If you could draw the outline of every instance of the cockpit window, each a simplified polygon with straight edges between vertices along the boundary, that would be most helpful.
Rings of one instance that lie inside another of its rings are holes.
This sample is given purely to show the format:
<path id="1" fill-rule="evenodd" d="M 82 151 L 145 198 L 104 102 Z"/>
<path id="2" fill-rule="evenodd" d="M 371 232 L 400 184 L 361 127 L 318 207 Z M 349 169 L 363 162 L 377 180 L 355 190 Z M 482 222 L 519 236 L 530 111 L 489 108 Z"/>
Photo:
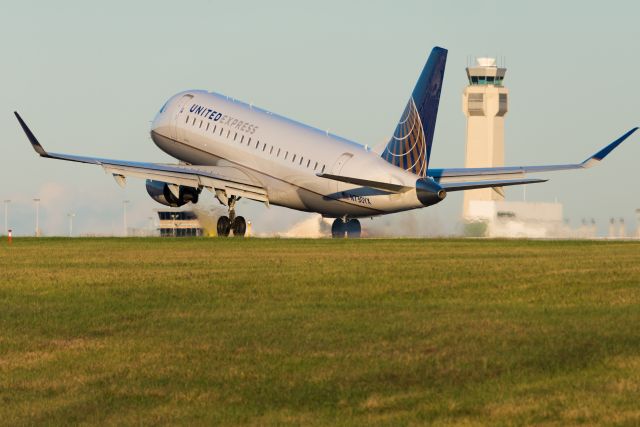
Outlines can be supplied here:
<path id="1" fill-rule="evenodd" d="M 160 113 L 163 113 L 165 110 L 167 106 L 169 101 L 165 102 L 165 103 L 160 110 Z"/>

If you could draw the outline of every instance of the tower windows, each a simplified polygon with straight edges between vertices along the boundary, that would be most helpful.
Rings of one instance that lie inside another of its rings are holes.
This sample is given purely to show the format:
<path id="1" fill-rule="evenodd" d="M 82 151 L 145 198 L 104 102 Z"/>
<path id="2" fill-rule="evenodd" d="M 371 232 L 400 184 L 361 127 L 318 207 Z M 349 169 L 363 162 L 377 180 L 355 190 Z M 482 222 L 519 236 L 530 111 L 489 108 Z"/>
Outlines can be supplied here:
<path id="1" fill-rule="evenodd" d="M 480 116 L 484 115 L 484 95 L 481 93 L 469 93 L 468 98 L 468 107 L 469 115 L 474 116 Z"/>
<path id="2" fill-rule="evenodd" d="M 507 102 L 508 98 L 507 94 L 503 93 L 499 93 L 499 109 L 497 115 L 498 116 L 503 116 L 507 113 L 508 109 L 508 104 Z"/>

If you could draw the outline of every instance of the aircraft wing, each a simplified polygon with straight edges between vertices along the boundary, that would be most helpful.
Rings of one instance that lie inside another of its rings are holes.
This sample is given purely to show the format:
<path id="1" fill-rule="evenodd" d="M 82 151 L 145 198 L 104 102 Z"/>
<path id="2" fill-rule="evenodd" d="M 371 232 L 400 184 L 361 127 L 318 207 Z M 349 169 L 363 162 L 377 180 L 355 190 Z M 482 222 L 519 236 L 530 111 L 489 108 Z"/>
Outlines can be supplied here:
<path id="1" fill-rule="evenodd" d="M 526 174 L 530 173 L 589 168 L 595 166 L 601 161 L 612 151 L 639 128 L 635 127 L 581 163 L 571 164 L 484 168 L 429 169 L 427 178 L 420 178 L 419 180 L 435 181 L 439 188 L 448 192 L 460 191 L 483 188 L 493 188 L 501 194 L 501 188 L 507 186 L 522 185 L 546 182 L 546 179 L 526 178 Z M 402 193 L 413 189 L 416 187 L 399 185 L 363 179 L 356 177 L 349 177 L 323 173 L 316 176 L 337 181 L 368 187 L 393 193 Z"/>
<path id="2" fill-rule="evenodd" d="M 500 167 L 486 168 L 429 169 L 428 175 L 445 188 L 455 183 L 486 181 L 512 180 L 515 178 L 522 178 L 528 173 L 534 173 L 565 170 L 590 168 L 598 164 L 612 151 L 638 129 L 637 127 L 630 130 L 620 137 L 596 153 L 580 163 L 570 164 L 531 166 Z M 501 186 L 495 185 L 485 185 L 485 187 Z M 522 182 L 522 184 L 530 183 L 532 182 Z M 477 185 L 475 188 L 482 188 Z"/>
<path id="3" fill-rule="evenodd" d="M 112 174 L 119 185 L 124 186 L 126 177 L 133 177 L 165 182 L 169 184 L 187 186 L 197 188 L 207 188 L 215 192 L 224 191 L 229 196 L 245 197 L 250 199 L 264 202 L 268 204 L 268 195 L 261 183 L 251 177 L 239 168 L 228 166 L 208 166 L 139 162 L 72 155 L 47 152 L 42 146 L 17 112 L 13 112 L 35 151 L 42 157 L 99 165 L 108 173 Z"/>

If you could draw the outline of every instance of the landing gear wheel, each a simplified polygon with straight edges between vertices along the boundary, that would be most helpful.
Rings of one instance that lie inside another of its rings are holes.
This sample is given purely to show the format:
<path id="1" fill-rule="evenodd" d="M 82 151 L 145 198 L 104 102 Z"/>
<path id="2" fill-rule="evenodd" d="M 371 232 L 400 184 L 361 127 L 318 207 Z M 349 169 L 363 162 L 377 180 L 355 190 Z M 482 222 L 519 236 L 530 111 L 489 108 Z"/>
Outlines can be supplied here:
<path id="1" fill-rule="evenodd" d="M 346 225 L 342 218 L 338 218 L 333 221 L 331 232 L 332 230 L 332 238 L 343 238 L 345 237 L 346 229 Z"/>
<path id="2" fill-rule="evenodd" d="M 245 235 L 247 226 L 246 221 L 243 216 L 239 216 L 234 219 L 234 220 L 231 226 L 231 228 L 235 237 L 242 237 Z"/>
<path id="3" fill-rule="evenodd" d="M 361 226 L 359 220 L 355 219 L 350 219 L 345 225 L 347 236 L 349 238 L 360 238 L 361 234 Z"/>
<path id="4" fill-rule="evenodd" d="M 230 233 L 231 229 L 231 225 L 230 220 L 227 216 L 220 216 L 217 222 L 217 235 L 220 237 L 228 237 Z"/>

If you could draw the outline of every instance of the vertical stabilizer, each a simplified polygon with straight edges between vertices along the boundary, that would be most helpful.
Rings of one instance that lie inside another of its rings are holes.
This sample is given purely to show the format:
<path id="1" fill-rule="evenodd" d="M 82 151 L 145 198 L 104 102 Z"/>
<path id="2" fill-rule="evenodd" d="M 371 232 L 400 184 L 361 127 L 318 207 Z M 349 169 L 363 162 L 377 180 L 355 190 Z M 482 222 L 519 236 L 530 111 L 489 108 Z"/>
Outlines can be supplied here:
<path id="1" fill-rule="evenodd" d="M 447 56 L 447 50 L 436 46 L 431 53 L 408 102 L 392 137 L 381 156 L 390 163 L 401 168 L 412 172 L 422 177 L 426 177 L 434 134 L 437 115 Z"/>

